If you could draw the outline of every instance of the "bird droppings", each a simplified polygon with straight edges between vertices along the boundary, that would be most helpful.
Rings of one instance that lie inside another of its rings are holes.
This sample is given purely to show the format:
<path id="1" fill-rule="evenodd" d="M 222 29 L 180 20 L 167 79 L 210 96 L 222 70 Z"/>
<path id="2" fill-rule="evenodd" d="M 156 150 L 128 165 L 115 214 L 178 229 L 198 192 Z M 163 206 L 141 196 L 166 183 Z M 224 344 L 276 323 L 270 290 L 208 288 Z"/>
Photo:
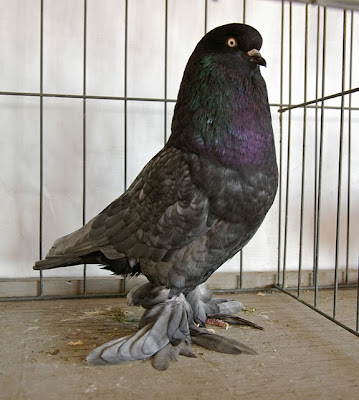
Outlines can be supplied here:
<path id="1" fill-rule="evenodd" d="M 96 391 L 97 389 L 97 388 L 94 384 L 90 384 L 86 389 L 85 391 L 86 395 L 88 393 L 92 393 Z"/>
<path id="2" fill-rule="evenodd" d="M 84 344 L 85 343 L 81 340 L 77 340 L 79 341 L 71 341 L 67 343 L 68 345 L 73 346 L 80 346 Z"/>
<path id="3" fill-rule="evenodd" d="M 268 324 L 272 324 L 277 323 L 280 321 L 276 320 L 267 319 L 265 322 Z"/>
<path id="4" fill-rule="evenodd" d="M 256 312 L 256 308 L 254 307 L 243 307 L 243 309 L 241 311 L 245 314 L 254 314 Z"/>
<path id="5" fill-rule="evenodd" d="M 60 352 L 60 350 L 56 348 L 57 349 L 52 349 L 40 351 L 40 353 L 41 353 L 54 356 L 55 355 L 59 354 Z"/>
<path id="6" fill-rule="evenodd" d="M 26 332 L 40 329 L 40 327 L 38 326 L 30 326 L 32 327 L 28 327 L 25 331 Z"/>

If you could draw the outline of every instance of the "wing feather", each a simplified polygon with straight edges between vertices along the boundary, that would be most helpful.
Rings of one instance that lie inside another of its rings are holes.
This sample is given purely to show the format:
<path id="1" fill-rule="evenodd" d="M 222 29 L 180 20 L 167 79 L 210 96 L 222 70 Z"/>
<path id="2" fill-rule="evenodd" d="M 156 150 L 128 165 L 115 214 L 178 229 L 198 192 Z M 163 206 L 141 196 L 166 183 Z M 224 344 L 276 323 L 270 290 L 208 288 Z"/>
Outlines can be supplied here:
<path id="1" fill-rule="evenodd" d="M 93 222 L 90 237 L 95 246 L 101 249 L 104 245 L 108 250 L 112 248 L 118 253 L 137 259 L 142 257 L 158 261 L 159 253 L 163 258 L 169 252 L 181 249 L 199 237 L 203 236 L 213 225 L 215 221 L 209 217 L 209 202 L 207 197 L 193 182 L 191 178 L 191 169 L 196 160 L 194 155 L 188 155 L 181 150 L 171 147 L 166 147 L 148 163 L 131 186 L 125 193 L 106 208 Z"/>

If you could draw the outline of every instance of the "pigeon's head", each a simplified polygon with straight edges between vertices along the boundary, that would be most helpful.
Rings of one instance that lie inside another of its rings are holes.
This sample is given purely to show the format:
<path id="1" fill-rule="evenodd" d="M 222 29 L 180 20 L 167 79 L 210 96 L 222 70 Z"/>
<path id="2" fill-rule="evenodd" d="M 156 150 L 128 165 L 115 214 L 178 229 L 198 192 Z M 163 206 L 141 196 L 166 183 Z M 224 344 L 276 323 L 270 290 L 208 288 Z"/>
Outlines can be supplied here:
<path id="1" fill-rule="evenodd" d="M 172 134 L 168 142 L 180 146 L 184 146 L 191 151 L 203 154 L 207 157 L 219 161 L 225 165 L 238 167 L 239 163 L 260 163 L 265 159 L 264 150 L 258 151 L 258 144 L 262 135 L 273 137 L 266 85 L 259 68 L 267 64 L 259 52 L 262 45 L 262 38 L 258 31 L 252 27 L 244 24 L 233 23 L 215 28 L 206 34 L 200 41 L 194 50 L 187 64 L 183 77 L 177 99 L 172 125 Z"/>
<path id="2" fill-rule="evenodd" d="M 262 38 L 259 32 L 249 25 L 237 23 L 232 23 L 215 28 L 206 34 L 198 44 L 194 53 L 200 56 L 202 60 L 206 60 L 212 64 L 225 66 L 229 69 L 235 69 L 239 68 L 245 73 L 247 70 L 249 72 L 258 71 L 258 65 L 266 66 L 266 62 L 259 52 L 262 45 Z"/>

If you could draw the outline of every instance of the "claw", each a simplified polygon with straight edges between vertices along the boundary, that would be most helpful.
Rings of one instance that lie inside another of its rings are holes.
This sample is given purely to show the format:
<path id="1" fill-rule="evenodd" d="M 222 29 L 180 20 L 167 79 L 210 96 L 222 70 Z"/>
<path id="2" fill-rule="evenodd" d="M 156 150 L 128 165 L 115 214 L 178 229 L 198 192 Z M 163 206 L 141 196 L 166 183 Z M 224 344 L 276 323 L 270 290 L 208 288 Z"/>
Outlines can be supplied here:
<path id="1" fill-rule="evenodd" d="M 224 328 L 227 330 L 228 330 L 229 326 L 230 325 L 226 322 L 220 319 L 214 318 L 207 318 L 206 323 L 206 324 L 213 325 Z"/>

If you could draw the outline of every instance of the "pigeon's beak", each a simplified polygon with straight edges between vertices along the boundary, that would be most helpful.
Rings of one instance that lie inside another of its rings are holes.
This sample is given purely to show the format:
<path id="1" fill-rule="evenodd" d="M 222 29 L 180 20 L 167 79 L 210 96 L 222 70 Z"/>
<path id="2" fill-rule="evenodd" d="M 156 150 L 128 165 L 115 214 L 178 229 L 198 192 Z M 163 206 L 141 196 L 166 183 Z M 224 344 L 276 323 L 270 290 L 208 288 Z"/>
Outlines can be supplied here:
<path id="1" fill-rule="evenodd" d="M 257 49 L 253 49 L 247 52 L 247 53 L 250 58 L 250 61 L 255 63 L 259 65 L 266 66 L 266 62 L 264 58 L 261 55 Z"/>

